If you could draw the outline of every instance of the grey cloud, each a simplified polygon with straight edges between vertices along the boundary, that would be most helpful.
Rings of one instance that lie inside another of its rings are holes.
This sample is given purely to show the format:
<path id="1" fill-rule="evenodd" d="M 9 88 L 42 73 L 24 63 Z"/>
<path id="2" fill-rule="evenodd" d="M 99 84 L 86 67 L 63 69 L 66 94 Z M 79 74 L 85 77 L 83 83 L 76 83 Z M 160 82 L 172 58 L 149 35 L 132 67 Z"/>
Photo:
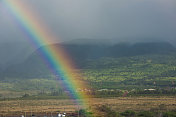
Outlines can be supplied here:
<path id="1" fill-rule="evenodd" d="M 24 0 L 29 6 L 46 24 L 52 32 L 60 37 L 62 41 L 74 39 L 79 38 L 106 39 L 115 39 L 120 40 L 124 39 L 133 40 L 144 38 L 144 40 L 148 38 L 155 38 L 163 40 L 168 40 L 172 41 L 176 40 L 176 1 L 174 0 L 112 0 L 29 0 Z M 4 19 L 0 19 L 0 25 L 3 25 L 0 28 L 0 37 L 9 38 L 10 41 L 15 37 L 19 39 L 23 38 L 22 34 L 20 34 L 20 30 L 17 31 L 13 23 L 8 23 L 11 21 L 7 21 L 7 17 Z M 0 17 L 4 17 L 2 13 Z"/>

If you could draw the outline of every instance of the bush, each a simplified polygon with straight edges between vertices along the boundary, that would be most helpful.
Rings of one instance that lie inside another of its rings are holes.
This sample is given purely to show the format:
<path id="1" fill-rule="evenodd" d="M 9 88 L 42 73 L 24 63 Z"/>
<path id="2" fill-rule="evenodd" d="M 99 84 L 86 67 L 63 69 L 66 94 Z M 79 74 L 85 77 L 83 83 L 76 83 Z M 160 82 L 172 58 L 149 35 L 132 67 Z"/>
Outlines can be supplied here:
<path id="1" fill-rule="evenodd" d="M 164 114 L 163 112 L 163 117 L 176 117 L 176 112 L 165 112 Z"/>
<path id="2" fill-rule="evenodd" d="M 152 112 L 146 111 L 142 111 L 144 112 L 139 112 L 138 115 L 138 117 L 154 117 L 154 113 Z"/>
<path id="3" fill-rule="evenodd" d="M 88 112 L 84 109 L 80 109 L 79 112 L 79 117 L 92 117 L 92 113 L 90 112 Z M 78 113 L 78 112 L 77 111 L 77 113 Z"/>
<path id="4" fill-rule="evenodd" d="M 25 93 L 22 97 L 23 98 L 29 97 L 30 95 Z"/>
<path id="5" fill-rule="evenodd" d="M 126 110 L 126 111 L 121 113 L 122 116 L 129 117 L 134 117 L 135 116 L 135 112 L 131 110 Z"/>

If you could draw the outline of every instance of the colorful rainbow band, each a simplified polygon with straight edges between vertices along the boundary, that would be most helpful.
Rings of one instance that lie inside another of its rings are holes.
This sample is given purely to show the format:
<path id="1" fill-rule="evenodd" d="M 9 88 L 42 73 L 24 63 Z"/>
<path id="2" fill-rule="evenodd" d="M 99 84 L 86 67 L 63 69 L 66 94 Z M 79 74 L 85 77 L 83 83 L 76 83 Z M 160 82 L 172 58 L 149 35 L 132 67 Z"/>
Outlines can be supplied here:
<path id="1" fill-rule="evenodd" d="M 83 89 L 88 88 L 85 82 L 82 81 L 81 76 L 79 72 L 74 72 L 75 68 L 69 56 L 64 52 L 63 48 L 59 47 L 51 46 L 45 46 L 44 48 L 40 50 L 40 53 L 49 64 L 49 65 L 55 73 L 64 79 L 64 83 L 70 91 L 73 99 L 76 99 L 80 101 L 77 101 L 82 103 L 78 103 L 84 107 L 88 104 L 89 100 L 89 96 L 85 94 L 87 93 L 76 91 L 79 89 Z M 44 45 L 53 42 L 51 41 L 56 39 L 55 38 L 47 29 L 45 25 L 41 23 L 42 21 L 32 12 L 28 9 L 26 4 L 22 3 L 22 1 L 20 0 L 2 0 L 3 4 L 5 7 L 13 17 L 13 19 L 16 23 L 22 30 L 31 42 L 37 47 L 40 45 Z"/>

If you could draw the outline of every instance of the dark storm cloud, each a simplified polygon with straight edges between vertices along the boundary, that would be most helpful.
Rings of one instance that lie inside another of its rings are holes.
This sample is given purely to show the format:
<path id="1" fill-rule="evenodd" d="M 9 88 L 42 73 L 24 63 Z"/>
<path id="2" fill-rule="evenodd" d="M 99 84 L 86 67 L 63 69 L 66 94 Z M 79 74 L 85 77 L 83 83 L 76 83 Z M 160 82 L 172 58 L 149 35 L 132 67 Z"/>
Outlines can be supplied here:
<path id="1" fill-rule="evenodd" d="M 29 7 L 36 12 L 39 16 L 47 25 L 50 30 L 54 33 L 61 37 L 62 41 L 79 38 L 107 39 L 115 39 L 120 40 L 124 39 L 131 40 L 144 40 L 151 39 L 168 40 L 172 41 L 176 40 L 176 1 L 174 0 L 29 0 L 25 0 Z M 16 29 L 15 24 L 12 23 L 5 14 L 1 12 L 1 17 L 5 17 L 0 19 L 0 34 L 1 40 L 12 40 L 12 38 L 18 40 L 23 39 L 23 37 L 19 30 Z"/>

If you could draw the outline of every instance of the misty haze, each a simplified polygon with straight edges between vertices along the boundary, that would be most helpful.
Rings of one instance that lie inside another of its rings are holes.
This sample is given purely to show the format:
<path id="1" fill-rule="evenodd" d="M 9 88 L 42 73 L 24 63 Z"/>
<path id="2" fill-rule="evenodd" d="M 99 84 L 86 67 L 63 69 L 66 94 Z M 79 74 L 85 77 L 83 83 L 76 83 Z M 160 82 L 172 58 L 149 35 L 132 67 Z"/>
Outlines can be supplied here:
<path id="1" fill-rule="evenodd" d="M 176 24 L 176 0 L 73 0 L 25 0 L 21 1 L 1 0 L 0 3 L 0 117 L 65 117 L 159 117 L 175 117 L 176 115 Z"/>

